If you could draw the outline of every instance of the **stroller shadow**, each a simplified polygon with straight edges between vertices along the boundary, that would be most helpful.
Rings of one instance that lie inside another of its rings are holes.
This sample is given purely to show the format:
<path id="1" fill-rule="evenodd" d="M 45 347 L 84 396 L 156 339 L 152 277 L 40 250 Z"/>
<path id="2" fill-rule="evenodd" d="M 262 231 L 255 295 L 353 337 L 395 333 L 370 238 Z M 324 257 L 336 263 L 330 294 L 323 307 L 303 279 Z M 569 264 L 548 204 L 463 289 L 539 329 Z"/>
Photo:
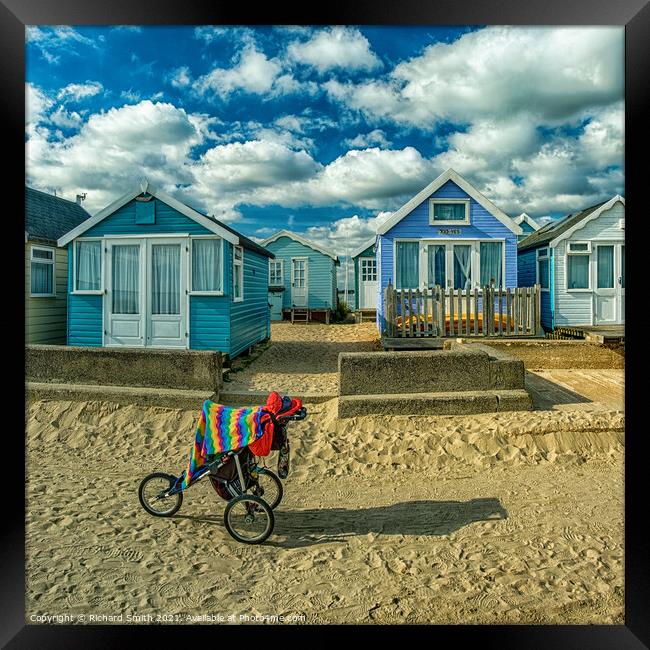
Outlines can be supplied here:
<path id="1" fill-rule="evenodd" d="M 334 508 L 296 510 L 284 510 L 281 504 L 275 515 L 275 527 L 272 535 L 264 544 L 281 548 L 296 548 L 332 542 L 344 542 L 350 537 L 366 535 L 370 533 L 387 535 L 438 536 L 448 535 L 474 522 L 507 519 L 508 513 L 497 498 L 477 498 L 465 502 L 455 501 L 435 501 L 427 500 L 404 502 L 383 506 L 356 509 Z M 222 523 L 223 519 L 219 517 L 202 517 L 175 515 L 199 522 Z M 278 537 L 285 538 L 277 542 Z"/>

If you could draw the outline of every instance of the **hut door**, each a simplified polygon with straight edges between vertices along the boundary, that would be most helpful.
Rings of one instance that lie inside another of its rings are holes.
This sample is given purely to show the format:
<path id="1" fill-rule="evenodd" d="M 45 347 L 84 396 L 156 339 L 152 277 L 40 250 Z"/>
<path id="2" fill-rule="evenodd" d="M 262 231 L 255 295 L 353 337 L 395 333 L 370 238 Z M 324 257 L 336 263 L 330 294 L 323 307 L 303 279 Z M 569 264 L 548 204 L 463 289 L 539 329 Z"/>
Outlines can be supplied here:
<path id="1" fill-rule="evenodd" d="M 624 324 L 624 300 L 625 286 L 624 263 L 624 244 L 597 244 L 596 249 L 595 281 L 596 293 L 595 297 L 595 324 Z"/>
<path id="2" fill-rule="evenodd" d="M 136 347 L 145 346 L 145 322 L 143 304 L 144 282 L 143 266 L 145 248 L 141 240 L 128 239 L 120 242 L 114 241 L 106 241 L 106 273 L 105 322 L 104 339 L 107 346 L 114 345 Z"/>
<path id="3" fill-rule="evenodd" d="M 364 309 L 374 309 L 377 305 L 377 266 L 376 259 L 372 258 L 367 259 L 359 258 L 360 264 L 359 303 L 359 308 Z"/>
<path id="4" fill-rule="evenodd" d="M 307 258 L 292 258 L 292 273 L 291 277 L 292 295 L 292 305 L 296 307 L 307 307 L 308 275 L 308 262 Z"/>
<path id="5" fill-rule="evenodd" d="M 147 243 L 147 328 L 146 345 L 154 347 L 166 347 L 187 348 L 189 338 L 186 334 L 186 324 L 187 242 L 176 239 L 150 239 Z"/>

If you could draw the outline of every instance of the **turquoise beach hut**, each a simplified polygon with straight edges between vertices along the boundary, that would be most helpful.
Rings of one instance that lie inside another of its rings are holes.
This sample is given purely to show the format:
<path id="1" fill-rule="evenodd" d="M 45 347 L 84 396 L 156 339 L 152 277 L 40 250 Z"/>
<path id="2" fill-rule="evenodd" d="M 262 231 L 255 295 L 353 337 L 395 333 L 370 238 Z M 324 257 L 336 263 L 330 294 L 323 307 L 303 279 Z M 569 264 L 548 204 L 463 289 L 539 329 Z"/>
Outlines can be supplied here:
<path id="1" fill-rule="evenodd" d="M 286 317 L 297 320 L 320 320 L 329 323 L 330 317 L 337 304 L 337 268 L 341 264 L 336 254 L 297 234 L 286 230 L 281 230 L 263 241 L 262 246 L 273 254 L 274 259 L 269 262 L 269 302 L 273 320 L 281 320 Z"/>
<path id="2" fill-rule="evenodd" d="M 233 358 L 270 336 L 268 293 L 268 260 L 274 258 L 272 253 L 224 224 L 186 205 L 145 181 L 59 239 L 57 244 L 68 249 L 68 296 L 67 343 L 74 346 L 166 348 L 221 351 Z"/>

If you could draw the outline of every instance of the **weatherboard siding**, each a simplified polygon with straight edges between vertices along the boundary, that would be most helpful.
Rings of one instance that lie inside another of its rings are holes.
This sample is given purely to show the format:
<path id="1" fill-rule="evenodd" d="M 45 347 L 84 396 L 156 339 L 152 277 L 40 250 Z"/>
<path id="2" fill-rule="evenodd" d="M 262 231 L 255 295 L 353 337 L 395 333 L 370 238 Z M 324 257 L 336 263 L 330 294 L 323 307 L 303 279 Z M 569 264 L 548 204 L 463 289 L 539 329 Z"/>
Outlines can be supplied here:
<path id="1" fill-rule="evenodd" d="M 292 257 L 308 258 L 308 273 L 307 282 L 308 286 L 307 305 L 310 309 L 336 309 L 336 274 L 335 263 L 332 258 L 288 237 L 283 236 L 264 246 L 274 254 L 277 260 L 283 260 L 284 277 L 283 308 L 289 310 L 292 306 L 291 283 Z"/>
<path id="2" fill-rule="evenodd" d="M 380 275 L 380 292 L 378 298 L 378 324 L 382 325 L 379 312 L 383 313 L 384 303 L 383 291 L 390 281 L 395 286 L 393 274 L 394 254 L 394 241 L 400 239 L 420 240 L 425 239 L 449 240 L 476 239 L 497 239 L 505 241 L 505 287 L 513 288 L 518 286 L 517 261 L 517 236 L 500 221 L 453 182 L 449 180 L 435 192 L 431 194 L 386 233 L 379 236 L 381 262 L 379 271 Z M 429 225 L 429 200 L 433 198 L 470 199 L 470 225 Z M 457 235 L 439 235 L 438 229 L 460 229 L 461 233 Z"/>

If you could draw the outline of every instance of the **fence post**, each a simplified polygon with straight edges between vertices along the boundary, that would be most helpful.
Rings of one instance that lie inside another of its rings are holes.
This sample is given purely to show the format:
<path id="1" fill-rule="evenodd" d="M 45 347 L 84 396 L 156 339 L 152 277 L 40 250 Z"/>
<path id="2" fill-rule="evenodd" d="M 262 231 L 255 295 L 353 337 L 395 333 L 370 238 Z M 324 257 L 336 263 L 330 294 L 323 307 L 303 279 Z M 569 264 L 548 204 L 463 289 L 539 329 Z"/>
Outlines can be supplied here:
<path id="1" fill-rule="evenodd" d="M 502 288 L 503 287 L 499 286 L 498 293 L 498 333 L 500 337 L 502 334 L 502 315 L 503 307 L 502 292 Z"/>
<path id="2" fill-rule="evenodd" d="M 478 291 L 477 287 L 474 287 L 473 294 L 473 300 L 474 304 L 473 309 L 473 331 L 475 336 L 478 336 Z"/>
<path id="3" fill-rule="evenodd" d="M 536 284 L 535 287 L 536 297 L 535 304 L 536 308 L 535 327 L 535 332 L 536 336 L 544 336 L 542 325 L 541 327 L 541 284 Z"/>
<path id="4" fill-rule="evenodd" d="M 511 332 L 511 319 L 512 301 L 510 288 L 508 287 L 506 290 L 506 335 L 509 336 Z"/>

